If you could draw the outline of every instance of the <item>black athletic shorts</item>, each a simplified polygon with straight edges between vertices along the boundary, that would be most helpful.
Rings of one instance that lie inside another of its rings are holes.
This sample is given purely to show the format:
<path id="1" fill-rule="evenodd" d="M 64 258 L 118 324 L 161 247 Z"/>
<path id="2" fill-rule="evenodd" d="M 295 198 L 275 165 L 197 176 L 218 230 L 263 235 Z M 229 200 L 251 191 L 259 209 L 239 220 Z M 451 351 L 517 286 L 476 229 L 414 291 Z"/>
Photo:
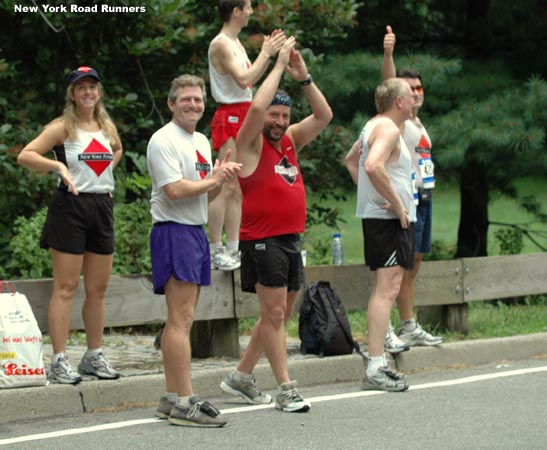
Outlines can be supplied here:
<path id="1" fill-rule="evenodd" d="M 396 266 L 400 266 L 407 270 L 412 270 L 414 266 L 414 256 L 415 252 L 414 235 L 414 223 L 410 224 L 408 229 L 402 229 L 399 219 L 362 219 L 362 224 L 364 240 L 364 244 L 365 262 L 373 271 L 380 268 Z"/>
<path id="2" fill-rule="evenodd" d="M 257 240 L 247 241 L 240 241 L 241 261 L 241 284 L 243 292 L 256 292 L 255 285 L 259 283 L 264 286 L 274 288 L 287 287 L 289 292 L 299 291 L 305 285 L 305 277 L 301 251 L 301 243 L 299 234 L 290 234 Z"/>
<path id="3" fill-rule="evenodd" d="M 40 242 L 40 246 L 45 249 L 52 248 L 61 252 L 80 255 L 87 251 L 98 254 L 109 255 L 114 252 L 114 225 L 113 202 L 110 194 L 81 193 L 74 195 L 70 192 L 58 189 L 54 194 L 50 203 Z"/>

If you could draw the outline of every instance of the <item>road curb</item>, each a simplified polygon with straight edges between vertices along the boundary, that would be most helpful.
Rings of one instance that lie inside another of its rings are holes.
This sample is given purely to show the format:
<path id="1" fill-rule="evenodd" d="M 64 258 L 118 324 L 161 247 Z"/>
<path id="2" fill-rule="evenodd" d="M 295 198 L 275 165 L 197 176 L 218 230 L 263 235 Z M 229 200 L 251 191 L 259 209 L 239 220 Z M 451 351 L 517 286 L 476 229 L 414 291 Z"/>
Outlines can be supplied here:
<path id="1" fill-rule="evenodd" d="M 547 333 L 537 333 L 533 334 L 491 339 L 481 339 L 447 343 L 434 347 L 414 347 L 409 351 L 395 356 L 397 369 L 405 372 L 450 366 L 472 366 L 506 360 L 516 360 L 543 355 L 547 355 Z"/>
<path id="2" fill-rule="evenodd" d="M 43 387 L 2 390 L 0 394 L 0 423 L 89 412 L 108 411 L 137 407 L 154 407 L 164 389 L 164 380 L 162 374 L 123 377 L 114 381 L 87 381 L 76 386 L 55 384 Z M 395 357 L 394 363 L 399 370 L 408 372 L 458 366 L 471 366 L 501 361 L 524 359 L 537 356 L 547 358 L 547 333 L 537 333 L 530 335 L 446 343 L 436 347 L 416 347 Z M 292 378 L 297 380 L 300 386 L 340 382 L 355 382 L 359 384 L 363 376 L 364 364 L 360 355 L 349 355 L 323 358 L 297 355 L 289 359 L 288 366 Z M 195 392 L 204 397 L 216 396 L 220 393 L 219 384 L 229 371 L 225 366 L 209 369 L 192 370 L 192 380 Z M 275 390 L 276 383 L 268 364 L 259 364 L 255 371 L 258 384 L 264 391 Z"/>

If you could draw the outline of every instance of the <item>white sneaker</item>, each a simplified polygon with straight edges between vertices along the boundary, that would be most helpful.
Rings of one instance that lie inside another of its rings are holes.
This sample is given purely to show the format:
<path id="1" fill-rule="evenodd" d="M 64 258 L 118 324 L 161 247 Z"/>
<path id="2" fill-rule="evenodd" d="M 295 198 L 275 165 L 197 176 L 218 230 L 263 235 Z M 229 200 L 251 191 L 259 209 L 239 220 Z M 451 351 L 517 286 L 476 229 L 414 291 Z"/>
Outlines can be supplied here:
<path id="1" fill-rule="evenodd" d="M 310 403 L 302 398 L 297 389 L 297 381 L 291 381 L 280 385 L 277 393 L 275 407 L 280 410 L 286 412 L 308 412 L 311 407 Z"/>
<path id="2" fill-rule="evenodd" d="M 409 345 L 400 340 L 390 322 L 384 343 L 384 348 L 386 352 L 393 354 L 397 354 L 401 352 L 409 350 Z"/>
<path id="3" fill-rule="evenodd" d="M 403 327 L 399 332 L 398 336 L 400 339 L 402 341 L 409 346 L 433 346 L 441 344 L 445 339 L 441 336 L 434 336 L 427 332 L 417 323 L 416 328 L 412 331 L 406 331 Z"/>
<path id="4" fill-rule="evenodd" d="M 389 367 L 385 366 L 379 368 L 377 373 L 371 376 L 368 376 L 365 371 L 365 376 L 361 388 L 363 390 L 376 390 L 392 392 L 401 392 L 406 391 L 409 387 L 406 381 L 406 375 L 392 371 Z"/>
<path id="5" fill-rule="evenodd" d="M 230 252 L 223 248 L 223 249 L 215 253 L 211 258 L 212 268 L 215 269 L 229 271 L 238 269 L 241 265 L 239 251 L 235 250 L 235 251 Z"/>
<path id="6" fill-rule="evenodd" d="M 257 405 L 271 403 L 272 397 L 259 391 L 256 385 L 256 379 L 254 375 L 250 378 L 246 380 L 236 378 L 236 374 L 233 370 L 221 383 L 220 387 L 225 392 L 232 395 L 239 396 L 249 403 Z"/>

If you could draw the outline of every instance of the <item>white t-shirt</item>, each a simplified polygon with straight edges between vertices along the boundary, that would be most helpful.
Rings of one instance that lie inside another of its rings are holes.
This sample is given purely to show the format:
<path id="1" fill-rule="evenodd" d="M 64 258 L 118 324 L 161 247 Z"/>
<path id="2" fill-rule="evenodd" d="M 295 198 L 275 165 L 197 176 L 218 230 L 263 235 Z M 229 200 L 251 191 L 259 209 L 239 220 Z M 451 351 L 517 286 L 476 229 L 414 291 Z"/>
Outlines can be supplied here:
<path id="1" fill-rule="evenodd" d="M 202 225 L 207 223 L 208 213 L 208 194 L 204 194 L 189 198 L 170 200 L 164 191 L 164 186 L 182 179 L 194 181 L 199 181 L 212 175 L 212 167 L 211 148 L 208 140 L 202 133 L 196 132 L 189 134 L 172 121 L 154 133 L 149 142 L 147 150 L 147 165 L 152 180 L 151 211 L 153 223 L 169 221 L 189 225 Z"/>
<path id="2" fill-rule="evenodd" d="M 360 218 L 383 219 L 397 219 L 396 214 L 390 210 L 384 209 L 381 206 L 387 203 L 386 199 L 380 195 L 373 185 L 364 169 L 364 164 L 370 150 L 367 143 L 370 135 L 376 126 L 381 123 L 387 121 L 392 121 L 388 118 L 378 118 L 370 121 L 366 124 L 360 136 L 361 144 L 361 151 L 359 163 L 358 186 L 356 216 Z M 395 193 L 398 194 L 404 207 L 408 210 L 408 217 L 411 222 L 416 222 L 416 209 L 413 196 L 412 180 L 413 168 L 410 153 L 407 148 L 403 139 L 400 136 L 400 153 L 399 160 L 393 163 L 386 163 L 386 170 L 388 174 Z"/>

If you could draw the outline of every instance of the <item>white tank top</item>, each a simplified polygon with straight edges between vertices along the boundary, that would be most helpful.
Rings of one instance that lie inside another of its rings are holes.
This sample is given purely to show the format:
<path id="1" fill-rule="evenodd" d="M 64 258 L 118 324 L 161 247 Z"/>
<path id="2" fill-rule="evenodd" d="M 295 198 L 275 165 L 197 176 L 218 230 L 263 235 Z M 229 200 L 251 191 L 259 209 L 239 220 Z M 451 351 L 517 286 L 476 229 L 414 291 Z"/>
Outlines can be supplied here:
<path id="1" fill-rule="evenodd" d="M 368 122 L 361 133 L 360 139 L 362 148 L 359 163 L 358 190 L 356 216 L 360 218 L 385 219 L 398 219 L 394 212 L 381 208 L 381 205 L 386 204 L 386 199 L 379 194 L 374 187 L 364 169 L 364 164 L 370 150 L 367 143 L 370 135 L 376 126 L 383 122 L 392 120 L 387 118 L 378 118 Z M 409 212 L 408 217 L 411 222 L 416 222 L 416 209 L 413 196 L 412 180 L 413 168 L 410 154 L 402 137 L 400 137 L 400 155 L 398 161 L 386 164 L 386 169 L 392 184 L 394 190 L 399 196 L 403 205 Z"/>
<path id="2" fill-rule="evenodd" d="M 211 42 L 208 52 L 208 58 L 211 92 L 214 99 L 221 104 L 231 104 L 235 103 L 248 102 L 252 101 L 252 86 L 250 85 L 242 90 L 230 74 L 221 75 L 216 70 L 212 63 L 210 54 L 212 44 L 218 39 L 225 39 L 232 47 L 234 56 L 242 69 L 247 69 L 252 65 L 243 47 L 239 45 L 223 33 L 219 33 Z"/>
<path id="3" fill-rule="evenodd" d="M 74 140 L 68 139 L 60 146 L 55 146 L 53 150 L 56 159 L 66 165 L 71 174 L 76 187 L 79 192 L 86 193 L 111 193 L 114 189 L 113 162 L 114 158 L 112 149 L 109 141 L 102 131 L 92 132 L 85 131 L 76 127 L 76 136 Z M 58 187 L 65 186 L 61 180 Z"/>
<path id="4" fill-rule="evenodd" d="M 404 139 L 408 149 L 410 151 L 416 176 L 416 188 L 432 189 L 435 187 L 434 164 L 431 157 L 431 140 L 424 126 L 421 126 L 410 120 L 405 121 Z"/>

